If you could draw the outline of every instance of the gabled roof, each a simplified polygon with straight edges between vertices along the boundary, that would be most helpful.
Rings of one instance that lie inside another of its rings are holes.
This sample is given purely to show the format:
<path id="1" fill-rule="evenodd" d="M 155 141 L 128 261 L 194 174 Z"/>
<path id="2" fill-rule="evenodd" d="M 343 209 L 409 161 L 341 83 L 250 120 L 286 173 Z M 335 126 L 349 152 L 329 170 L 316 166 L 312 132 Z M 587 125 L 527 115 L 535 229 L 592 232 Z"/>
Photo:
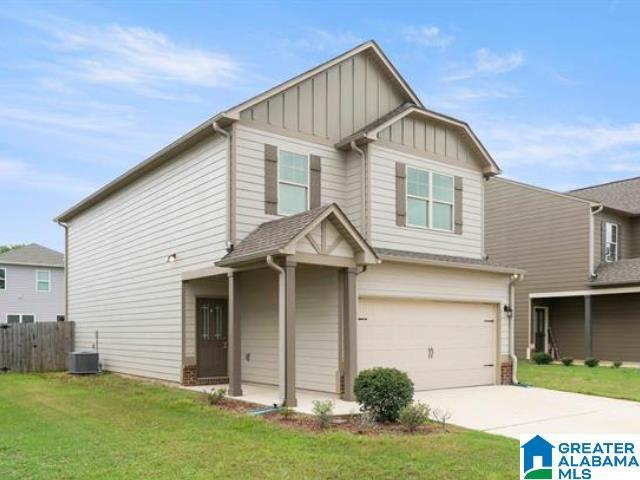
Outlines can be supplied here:
<path id="1" fill-rule="evenodd" d="M 640 215 L 640 177 L 636 177 L 628 179 L 621 180 L 574 190 L 568 192 L 572 195 L 598 202 L 609 208 L 633 215 Z"/>
<path id="2" fill-rule="evenodd" d="M 64 268 L 64 254 L 40 245 L 33 243 L 25 246 L 16 248 L 0 255 L 0 265 L 17 265 L 51 267 L 59 267 Z"/>
<path id="3" fill-rule="evenodd" d="M 295 245 L 303 237 L 310 232 L 325 219 L 329 219 L 355 250 L 363 252 L 370 260 L 364 263 L 377 263 L 378 258 L 374 251 L 367 243 L 336 204 L 331 204 L 312 209 L 302 213 L 263 223 L 250 233 L 228 254 L 215 264 L 224 267 L 232 266 L 264 258 L 268 255 L 283 255 L 295 253 Z"/>
<path id="4" fill-rule="evenodd" d="M 485 162 L 486 168 L 486 173 L 492 175 L 500 174 L 501 170 L 488 151 L 467 123 L 459 119 L 430 110 L 423 107 L 406 103 L 396 109 L 388 114 L 367 125 L 357 132 L 341 140 L 335 146 L 339 149 L 347 148 L 354 140 L 357 144 L 369 143 L 377 140 L 377 136 L 381 131 L 409 115 L 416 115 L 448 124 L 462 131 L 470 140 L 480 157 Z"/>

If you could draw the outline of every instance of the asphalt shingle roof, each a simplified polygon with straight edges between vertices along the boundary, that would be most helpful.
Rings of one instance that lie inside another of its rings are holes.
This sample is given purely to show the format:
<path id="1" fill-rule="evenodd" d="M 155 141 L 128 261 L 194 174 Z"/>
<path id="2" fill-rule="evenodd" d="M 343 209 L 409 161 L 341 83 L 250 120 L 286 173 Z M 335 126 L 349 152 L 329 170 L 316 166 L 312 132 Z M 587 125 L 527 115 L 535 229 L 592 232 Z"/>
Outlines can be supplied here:
<path id="1" fill-rule="evenodd" d="M 608 263 L 603 261 L 596 270 L 597 277 L 590 283 L 594 285 L 626 284 L 631 283 L 640 283 L 640 258 L 631 258 L 627 259 L 621 259 L 615 262 Z"/>
<path id="2" fill-rule="evenodd" d="M 635 215 L 640 214 L 640 177 L 630 179 L 612 182 L 579 189 L 568 192 L 572 195 L 589 200 L 601 203 L 606 207 Z"/>
<path id="3" fill-rule="evenodd" d="M 380 248 L 374 248 L 377 254 L 384 259 L 384 257 L 393 257 L 411 259 L 420 259 L 433 261 L 453 263 L 458 263 L 462 265 L 468 265 L 492 267 L 503 268 L 513 268 L 505 265 L 498 264 L 487 259 L 478 259 L 465 257 L 445 255 L 424 253 L 418 252 Z"/>
<path id="4" fill-rule="evenodd" d="M 64 267 L 64 254 L 40 245 L 33 243 L 25 246 L 16 248 L 0 255 L 0 264 L 15 264 L 41 266 L 45 266 Z"/>

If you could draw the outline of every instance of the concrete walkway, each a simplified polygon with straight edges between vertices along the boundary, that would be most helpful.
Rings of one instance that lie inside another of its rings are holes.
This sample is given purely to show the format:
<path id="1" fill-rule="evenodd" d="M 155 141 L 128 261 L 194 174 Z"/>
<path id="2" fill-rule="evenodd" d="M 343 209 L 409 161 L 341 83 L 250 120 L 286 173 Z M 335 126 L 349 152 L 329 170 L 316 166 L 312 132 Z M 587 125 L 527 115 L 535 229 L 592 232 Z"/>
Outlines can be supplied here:
<path id="1" fill-rule="evenodd" d="M 516 438 L 521 434 L 546 433 L 640 433 L 640 403 L 543 389 L 508 386 L 486 386 L 423 392 L 416 392 L 415 399 L 430 404 L 433 409 L 438 408 L 450 411 L 452 415 L 450 422 L 463 427 Z"/>

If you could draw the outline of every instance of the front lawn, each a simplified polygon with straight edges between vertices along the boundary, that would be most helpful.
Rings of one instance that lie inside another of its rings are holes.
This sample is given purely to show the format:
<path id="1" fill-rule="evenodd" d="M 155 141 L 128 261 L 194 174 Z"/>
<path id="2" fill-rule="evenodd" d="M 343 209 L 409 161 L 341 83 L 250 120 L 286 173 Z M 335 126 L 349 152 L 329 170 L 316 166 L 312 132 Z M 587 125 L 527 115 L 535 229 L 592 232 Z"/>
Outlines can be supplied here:
<path id="1" fill-rule="evenodd" d="M 620 368 L 616 369 L 605 366 L 600 366 L 593 368 L 589 368 L 582 365 L 573 365 L 569 367 L 560 364 L 540 365 L 522 360 L 518 365 L 518 381 L 538 387 L 615 398 L 640 401 L 640 369 L 632 368 Z"/>
<path id="2" fill-rule="evenodd" d="M 268 478 L 287 479 L 310 478 L 369 478 L 514 479 L 518 471 L 518 442 L 507 438 L 469 431 L 423 435 L 383 435 L 366 437 L 343 432 L 311 433 L 290 430 L 260 419 L 227 412 L 205 404 L 200 395 L 172 388 L 146 384 L 112 375 L 96 377 L 71 377 L 65 374 L 27 375 L 0 375 L 0 479 L 45 479 L 102 478 L 108 479 L 177 478 Z"/>

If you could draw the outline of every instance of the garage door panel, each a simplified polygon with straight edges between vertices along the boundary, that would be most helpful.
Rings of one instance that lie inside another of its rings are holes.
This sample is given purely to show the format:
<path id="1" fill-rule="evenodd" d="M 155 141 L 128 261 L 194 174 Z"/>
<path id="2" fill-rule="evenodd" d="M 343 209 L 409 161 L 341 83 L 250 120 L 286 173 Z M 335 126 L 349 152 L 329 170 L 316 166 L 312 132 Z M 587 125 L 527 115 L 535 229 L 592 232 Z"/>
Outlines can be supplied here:
<path id="1" fill-rule="evenodd" d="M 418 390 L 492 384 L 495 380 L 496 338 L 496 305 L 484 304 L 367 298 L 361 300 L 358 327 L 358 366 L 360 370 L 377 366 L 394 367 L 407 372 L 413 380 Z"/>

